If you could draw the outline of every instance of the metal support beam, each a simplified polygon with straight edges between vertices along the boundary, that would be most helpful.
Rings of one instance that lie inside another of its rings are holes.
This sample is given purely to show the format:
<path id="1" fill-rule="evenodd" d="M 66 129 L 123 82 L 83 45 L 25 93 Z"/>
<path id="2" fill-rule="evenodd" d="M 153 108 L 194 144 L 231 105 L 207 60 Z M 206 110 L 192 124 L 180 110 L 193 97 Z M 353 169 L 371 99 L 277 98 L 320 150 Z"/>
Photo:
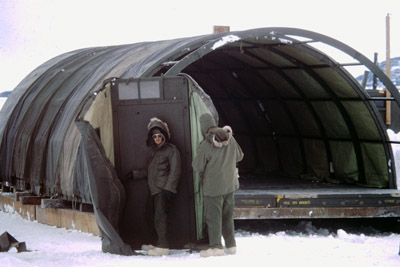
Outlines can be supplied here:
<path id="1" fill-rule="evenodd" d="M 234 212 L 234 219 L 318 219 L 347 218 L 362 218 L 393 217 L 400 217 L 400 206 L 395 206 L 391 207 L 332 207 L 328 208 L 324 207 L 296 208 L 263 208 L 257 207 L 253 208 L 241 207 L 235 207 Z"/>

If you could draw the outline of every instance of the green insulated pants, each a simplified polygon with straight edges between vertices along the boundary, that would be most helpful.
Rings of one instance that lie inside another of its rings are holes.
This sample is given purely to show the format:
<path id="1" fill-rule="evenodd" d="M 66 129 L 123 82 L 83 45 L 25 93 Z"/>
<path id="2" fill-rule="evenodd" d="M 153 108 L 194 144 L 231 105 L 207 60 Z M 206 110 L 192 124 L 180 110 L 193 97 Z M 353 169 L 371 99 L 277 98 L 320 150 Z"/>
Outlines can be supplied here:
<path id="1" fill-rule="evenodd" d="M 236 247 L 236 243 L 234 233 L 234 224 L 233 215 L 234 205 L 234 201 L 233 192 L 228 194 L 214 197 L 204 196 L 204 205 L 206 221 L 207 227 L 208 227 L 209 243 L 210 248 L 222 248 L 221 235 L 224 239 L 226 248 Z"/>
<path id="2" fill-rule="evenodd" d="M 168 248 L 167 233 L 167 217 L 166 204 L 167 206 L 166 200 L 163 195 L 162 193 L 159 193 L 153 196 L 154 210 L 155 210 L 154 217 L 154 225 L 157 235 L 158 238 L 156 246 L 159 247 L 164 248 Z"/>

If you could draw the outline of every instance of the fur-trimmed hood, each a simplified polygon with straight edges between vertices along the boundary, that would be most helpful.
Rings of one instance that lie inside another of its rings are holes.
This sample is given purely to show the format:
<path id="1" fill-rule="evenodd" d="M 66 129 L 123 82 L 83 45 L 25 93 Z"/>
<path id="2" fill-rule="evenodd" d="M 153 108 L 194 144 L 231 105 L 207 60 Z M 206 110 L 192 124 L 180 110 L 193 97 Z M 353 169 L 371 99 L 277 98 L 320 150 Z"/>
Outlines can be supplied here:
<path id="1" fill-rule="evenodd" d="M 155 131 L 159 132 L 166 138 L 163 142 L 160 146 L 160 147 L 169 142 L 170 138 L 170 132 L 167 123 L 156 117 L 154 117 L 150 119 L 150 121 L 147 126 L 148 132 L 148 136 L 146 142 L 147 146 L 150 147 L 155 146 L 154 140 L 153 140 L 152 136 Z"/>
<path id="2" fill-rule="evenodd" d="M 233 134 L 232 129 L 230 126 L 227 125 L 221 128 L 217 127 L 213 128 L 210 132 L 211 136 L 211 142 L 214 147 L 220 148 L 224 146 L 227 146 L 229 143 Z"/>

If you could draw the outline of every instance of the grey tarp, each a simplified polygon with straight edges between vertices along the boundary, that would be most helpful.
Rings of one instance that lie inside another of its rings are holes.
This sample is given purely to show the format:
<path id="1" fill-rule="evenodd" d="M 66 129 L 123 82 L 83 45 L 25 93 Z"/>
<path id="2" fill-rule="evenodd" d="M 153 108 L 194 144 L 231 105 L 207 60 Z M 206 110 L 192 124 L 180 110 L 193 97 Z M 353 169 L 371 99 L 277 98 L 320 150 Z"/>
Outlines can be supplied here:
<path id="1" fill-rule="evenodd" d="M 87 99 L 91 93 L 97 90 L 101 87 L 104 80 L 110 77 L 121 77 L 140 76 L 150 68 L 162 61 L 172 53 L 179 51 L 179 45 L 185 47 L 202 37 L 197 37 L 192 39 L 185 39 L 127 45 L 83 49 L 62 55 L 47 62 L 34 71 L 17 86 L 2 109 L 0 119 L 2 144 L 0 157 L 1 165 L 0 169 L 2 180 L 11 182 L 11 176 L 29 183 L 32 189 L 39 187 L 45 190 L 47 195 L 62 194 L 68 198 L 73 198 L 73 169 L 80 137 L 73 124 L 77 116 L 91 106 Z M 87 195 L 79 198 L 87 199 Z"/>
<path id="2" fill-rule="evenodd" d="M 123 209 L 125 202 L 125 191 L 121 183 L 116 174 L 114 167 L 106 158 L 100 142 L 93 128 L 86 122 L 80 121 L 76 123 L 82 135 L 82 139 L 80 152 L 77 159 L 79 159 L 77 169 L 78 176 L 83 180 L 88 181 L 88 185 L 96 217 L 102 240 L 102 251 L 116 254 L 129 255 L 133 255 L 134 253 L 128 244 L 125 244 L 119 235 L 118 231 L 119 227 L 119 221 L 122 215 Z"/>

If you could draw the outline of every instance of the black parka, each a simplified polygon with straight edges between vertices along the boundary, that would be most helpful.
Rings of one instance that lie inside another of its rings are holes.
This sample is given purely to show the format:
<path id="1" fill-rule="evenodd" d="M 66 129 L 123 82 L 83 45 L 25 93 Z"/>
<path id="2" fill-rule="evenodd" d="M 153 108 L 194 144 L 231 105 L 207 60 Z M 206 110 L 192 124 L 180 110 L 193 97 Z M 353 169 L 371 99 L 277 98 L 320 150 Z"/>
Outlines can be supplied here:
<path id="1" fill-rule="evenodd" d="M 152 196 L 159 193 L 163 190 L 167 190 L 174 193 L 177 193 L 177 187 L 181 174 L 181 159 L 179 151 L 175 145 L 169 142 L 170 134 L 167 124 L 156 118 L 152 118 L 148 126 L 148 136 L 147 143 L 149 147 L 149 153 L 147 159 L 147 169 L 148 185 Z M 159 146 L 156 145 L 152 139 L 152 134 L 154 129 L 158 129 L 165 137 L 165 141 Z"/>

